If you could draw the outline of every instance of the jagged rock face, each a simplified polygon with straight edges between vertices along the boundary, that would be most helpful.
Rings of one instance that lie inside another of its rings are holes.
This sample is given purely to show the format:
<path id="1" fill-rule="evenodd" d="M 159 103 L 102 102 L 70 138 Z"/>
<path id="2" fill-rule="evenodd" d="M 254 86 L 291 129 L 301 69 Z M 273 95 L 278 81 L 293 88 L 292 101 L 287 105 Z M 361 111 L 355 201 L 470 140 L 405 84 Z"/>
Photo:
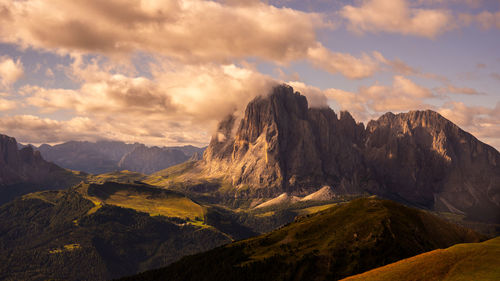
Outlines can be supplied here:
<path id="1" fill-rule="evenodd" d="M 146 174 L 150 174 L 177 164 L 184 162 L 190 158 L 181 151 L 177 149 L 170 149 L 155 147 L 147 147 L 144 145 L 137 145 L 134 150 L 124 155 L 117 165 L 121 169 L 134 171 Z"/>
<path id="2" fill-rule="evenodd" d="M 247 107 L 245 114 L 233 136 L 235 121 L 234 117 L 229 117 L 221 123 L 204 156 L 204 167 L 208 175 L 226 177 L 237 187 L 250 186 L 249 193 L 260 196 L 271 196 L 286 192 L 298 195 L 304 195 L 324 184 L 332 182 L 342 190 L 349 191 L 359 188 L 359 166 L 364 166 L 359 150 L 364 132 L 363 124 L 358 125 L 348 113 L 342 113 L 340 120 L 330 108 L 318 109 L 309 109 L 306 98 L 298 93 L 294 93 L 292 87 L 281 86 L 275 88 L 269 96 L 256 98 Z"/>
<path id="3" fill-rule="evenodd" d="M 409 203 L 438 210 L 464 214 L 479 219 L 500 221 L 500 155 L 498 151 L 481 142 L 434 111 L 417 111 L 395 115 L 389 113 L 368 124 L 366 130 L 361 123 L 357 123 L 348 112 L 341 112 L 340 118 L 329 108 L 308 108 L 307 99 L 284 85 L 275 88 L 269 96 L 257 98 L 248 104 L 245 114 L 237 127 L 235 118 L 231 116 L 220 123 L 217 133 L 212 139 L 200 164 L 207 176 L 224 178 L 232 182 L 242 196 L 257 197 L 275 197 L 284 192 L 300 196 L 307 195 L 325 185 L 331 185 L 336 192 L 353 193 L 367 192 Z"/>
<path id="4" fill-rule="evenodd" d="M 60 167 L 44 160 L 38 151 L 33 151 L 32 146 L 27 146 L 19 150 L 18 149 L 17 141 L 13 138 L 5 135 L 0 135 L 0 186 L 4 186 L 21 183 L 34 183 L 38 184 L 50 182 L 54 180 L 53 173 L 64 171 Z"/>
<path id="5" fill-rule="evenodd" d="M 389 113 L 368 124 L 365 143 L 365 155 L 366 161 L 380 184 L 375 192 L 405 200 L 405 201 L 443 211 L 451 211 L 457 213 L 464 213 L 479 219 L 496 220 L 500 219 L 500 154 L 493 148 L 483 143 L 434 111 L 415 111 L 396 115 Z"/>

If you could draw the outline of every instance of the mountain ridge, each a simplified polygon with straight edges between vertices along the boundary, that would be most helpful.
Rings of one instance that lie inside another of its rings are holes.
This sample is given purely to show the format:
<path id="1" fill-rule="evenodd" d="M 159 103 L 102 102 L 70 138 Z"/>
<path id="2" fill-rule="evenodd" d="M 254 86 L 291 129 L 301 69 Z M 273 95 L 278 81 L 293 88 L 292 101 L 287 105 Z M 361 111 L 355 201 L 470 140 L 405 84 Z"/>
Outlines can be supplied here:
<path id="1" fill-rule="evenodd" d="M 196 153 L 200 154 L 204 152 L 204 148 L 200 148 L 189 145 L 182 146 L 162 147 L 153 146 L 149 147 L 140 143 L 127 143 L 119 141 L 99 141 L 95 142 L 81 141 L 70 141 L 55 145 L 42 144 L 37 148 L 45 159 L 65 168 L 95 174 L 99 174 L 122 170 L 128 170 L 141 173 L 150 174 L 155 172 L 186 161 Z"/>
<path id="2" fill-rule="evenodd" d="M 309 108 L 306 98 L 289 86 L 282 85 L 277 87 L 267 96 L 259 96 L 248 104 L 244 116 L 238 124 L 234 116 L 229 116 L 220 122 L 217 130 L 204 154 L 203 160 L 196 165 L 203 175 L 209 178 L 222 178 L 234 187 L 233 191 L 240 198 L 273 197 L 283 193 L 300 196 L 313 192 L 325 185 L 332 186 L 338 192 L 347 194 L 367 192 L 425 208 L 461 214 L 474 219 L 500 222 L 500 153 L 492 147 L 483 143 L 436 112 L 429 110 L 395 114 L 388 112 L 376 120 L 370 121 L 365 128 L 363 123 L 357 123 L 349 113 L 344 111 L 338 116 L 331 108 Z"/>
<path id="3" fill-rule="evenodd" d="M 58 189 L 67 188 L 77 183 L 87 176 L 83 173 L 78 173 L 64 169 L 53 163 L 47 161 L 41 156 L 40 152 L 36 151 L 30 146 L 25 146 L 20 149 L 15 138 L 4 135 L 0 135 L 0 204 L 10 201 L 14 197 L 31 192 L 48 189 Z"/>
<path id="4" fill-rule="evenodd" d="M 485 238 L 472 231 L 448 223 L 424 211 L 406 207 L 392 201 L 373 198 L 363 198 L 354 200 L 308 216 L 302 217 L 287 225 L 270 233 L 236 242 L 199 254 L 186 257 L 164 268 L 145 272 L 134 276 L 124 278 L 120 280 L 242 280 L 336 280 L 427 251 L 463 242 L 477 242 Z"/>

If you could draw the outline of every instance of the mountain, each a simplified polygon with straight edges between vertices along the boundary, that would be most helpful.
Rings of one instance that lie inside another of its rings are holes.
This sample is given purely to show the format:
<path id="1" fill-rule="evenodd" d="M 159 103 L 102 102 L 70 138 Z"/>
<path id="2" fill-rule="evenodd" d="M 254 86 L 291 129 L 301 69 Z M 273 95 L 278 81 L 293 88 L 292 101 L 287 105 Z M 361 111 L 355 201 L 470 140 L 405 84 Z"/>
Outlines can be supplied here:
<path id="1" fill-rule="evenodd" d="M 41 145 L 38 149 L 44 158 L 61 166 L 70 169 L 90 173 L 97 174 L 114 171 L 118 169 L 117 164 L 123 156 L 133 150 L 137 144 L 128 144 L 116 141 L 99 141 L 95 143 L 84 141 L 72 141 L 52 146 L 47 144 Z"/>
<path id="2" fill-rule="evenodd" d="M 312 214 L 335 204 L 330 201 L 322 205 L 300 202 L 287 207 L 275 206 L 259 209 L 233 210 L 224 206 L 202 203 L 178 192 L 159 188 L 139 182 L 109 182 L 104 179 L 120 179 L 116 172 L 89 183 L 82 182 L 66 190 L 37 192 L 28 194 L 0 206 L 0 280 L 107 280 L 167 265 L 187 255 L 205 251 L 232 241 L 245 239 L 277 228 L 291 221 L 298 215 Z M 131 172 L 125 172 L 122 176 L 135 177 Z"/>
<path id="3" fill-rule="evenodd" d="M 400 198 L 408 202 L 442 211 L 448 211 L 460 214 L 465 214 L 470 218 L 478 220 L 500 221 L 500 155 L 498 151 L 480 141 L 434 111 L 427 111 L 414 111 L 404 114 L 395 115 L 390 113 L 384 115 L 375 121 L 371 121 L 367 126 L 367 136 L 365 142 L 365 159 L 381 185 L 382 190 L 372 191 L 396 199 Z"/>
<path id="4" fill-rule="evenodd" d="M 38 149 L 44 158 L 65 168 L 95 174 L 106 173 L 121 170 L 127 170 L 149 174 L 186 161 L 196 153 L 203 153 L 204 148 L 198 148 L 190 145 L 173 147 L 148 147 L 143 144 L 136 143 L 132 144 L 116 141 L 99 141 L 94 143 L 85 141 L 72 141 L 52 146 L 47 144 L 41 145 Z"/>
<path id="5" fill-rule="evenodd" d="M 203 253 L 186 257 L 165 268 L 150 271 L 120 280 L 336 280 L 425 252 L 439 248 L 448 247 L 457 243 L 478 242 L 482 237 L 474 232 L 446 222 L 425 211 L 409 208 L 392 201 L 373 198 L 362 198 L 326 210 L 321 212 L 303 217 L 284 227 L 267 234 L 234 243 Z"/>
<path id="6" fill-rule="evenodd" d="M 253 197 L 273 197 L 284 192 L 292 192 L 296 195 L 305 195 L 328 183 L 343 190 L 354 191 L 360 190 L 365 183 L 361 181 L 365 173 L 363 160 L 360 150 L 362 146 L 364 128 L 362 124 L 357 124 L 351 116 L 345 112 L 338 118 L 331 108 L 309 109 L 306 98 L 298 93 L 294 93 L 292 88 L 287 86 L 275 87 L 270 95 L 256 98 L 248 104 L 243 118 L 237 127 L 235 118 L 231 116 L 221 122 L 204 155 L 204 171 L 210 177 L 227 177 L 235 187 L 251 186 L 242 195 Z"/>
<path id="7" fill-rule="evenodd" d="M 323 187 L 317 191 L 308 195 L 303 198 L 301 198 L 301 201 L 325 201 L 334 199 L 336 196 L 335 192 L 334 192 L 330 186 L 325 186 Z"/>
<path id="8" fill-rule="evenodd" d="M 153 147 L 147 147 L 144 145 L 138 145 L 131 151 L 125 154 L 118 163 L 118 168 L 138 172 L 146 174 L 150 174 L 174 165 L 187 161 L 190 157 L 188 156 L 182 151 L 178 149 Z"/>
<path id="9" fill-rule="evenodd" d="M 0 207 L 0 280 L 107 280 L 167 265 L 185 255 L 207 250 L 231 241 L 228 235 L 212 227 L 199 225 L 199 215 L 203 221 L 203 207 L 180 194 L 143 185 L 106 183 L 101 185 L 95 184 L 81 184 L 74 188 L 58 191 L 46 191 L 28 194 Z"/>
<path id="10" fill-rule="evenodd" d="M 66 188 L 78 182 L 86 176 L 66 170 L 54 164 L 44 160 L 38 151 L 34 151 L 31 146 L 25 146 L 19 150 L 17 141 L 13 138 L 5 135 L 0 135 L 0 205 L 6 202 L 17 196 L 38 190 Z"/>
<path id="11" fill-rule="evenodd" d="M 291 196 L 286 193 L 283 193 L 277 197 L 260 204 L 255 207 L 256 208 L 263 208 L 275 205 L 286 204 L 291 204 L 300 201 L 300 198 L 295 196 Z"/>
<path id="12" fill-rule="evenodd" d="M 249 103 L 242 119 L 238 122 L 234 116 L 229 116 L 221 122 L 206 151 L 203 160 L 195 165 L 194 173 L 201 173 L 205 178 L 218 179 L 234 187 L 231 191 L 239 198 L 272 198 L 284 193 L 297 196 L 303 196 L 316 191 L 326 185 L 330 186 L 339 194 L 375 194 L 424 208 L 463 215 L 471 219 L 500 222 L 500 152 L 480 141 L 437 113 L 429 110 L 396 114 L 388 113 L 364 127 L 363 123 L 357 123 L 348 112 L 341 112 L 339 117 L 331 108 L 309 108 L 306 98 L 284 84 L 275 88 L 269 95 L 258 97 Z"/>
<path id="13" fill-rule="evenodd" d="M 439 281 L 472 280 L 483 281 L 492 280 L 500 280 L 500 268 L 497 263 L 491 261 L 498 261 L 500 257 L 500 237 L 499 237 L 480 243 L 471 243 L 455 245 L 449 248 L 436 250 L 390 264 L 343 280 L 348 281 L 362 280 L 363 281 L 382 281 L 386 280 L 413 281 Z"/>

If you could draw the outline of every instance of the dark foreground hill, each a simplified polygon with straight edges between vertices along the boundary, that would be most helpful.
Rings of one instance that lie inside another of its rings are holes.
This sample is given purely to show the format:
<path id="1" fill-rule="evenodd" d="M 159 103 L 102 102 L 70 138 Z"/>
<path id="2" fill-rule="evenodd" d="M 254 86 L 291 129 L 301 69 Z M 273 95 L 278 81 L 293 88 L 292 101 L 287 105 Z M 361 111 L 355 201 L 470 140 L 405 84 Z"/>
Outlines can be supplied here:
<path id="1" fill-rule="evenodd" d="M 227 235 L 212 227 L 196 225 L 177 218 L 169 218 L 160 214 L 182 211 L 187 218 L 191 213 L 196 215 L 198 205 L 180 194 L 158 190 L 142 186 L 110 184 L 100 185 L 91 184 L 61 191 L 44 191 L 26 195 L 0 207 L 0 280 L 107 280 L 167 265 L 185 255 L 207 250 L 232 241 Z M 146 213 L 155 202 L 145 200 L 149 197 L 154 198 L 160 203 L 158 208 Z M 133 210 L 134 207 L 142 211 Z"/>
<path id="2" fill-rule="evenodd" d="M 446 222 L 426 212 L 407 207 L 391 201 L 372 198 L 360 199 L 299 219 L 287 226 L 264 235 L 234 243 L 204 253 L 186 257 L 168 267 L 147 272 L 120 280 L 263 280 L 336 280 L 425 252 L 439 248 L 444 248 L 458 243 L 479 241 L 483 238 L 474 232 Z"/>
<path id="3" fill-rule="evenodd" d="M 500 237 L 499 237 L 480 243 L 471 243 L 455 245 L 449 248 L 436 250 L 403 260 L 351 277 L 345 279 L 345 281 L 383 281 L 387 280 L 412 281 L 455 281 L 460 280 L 491 281 L 500 280 Z"/>

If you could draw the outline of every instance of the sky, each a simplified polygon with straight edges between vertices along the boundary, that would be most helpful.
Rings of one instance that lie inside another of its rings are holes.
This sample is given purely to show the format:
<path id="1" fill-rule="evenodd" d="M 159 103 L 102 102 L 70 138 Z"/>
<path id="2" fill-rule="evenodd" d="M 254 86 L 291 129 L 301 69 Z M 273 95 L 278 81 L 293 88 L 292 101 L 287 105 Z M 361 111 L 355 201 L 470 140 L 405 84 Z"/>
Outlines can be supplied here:
<path id="1" fill-rule="evenodd" d="M 500 150 L 500 0 L 356 0 L 352 1 L 326 0 L 227 0 L 213 1 L 191 0 L 0 0 L 0 133 L 12 136 L 22 143 L 57 143 L 73 140 L 116 140 L 162 146 L 191 144 L 201 146 L 208 143 L 218 121 L 230 114 L 241 115 L 247 103 L 256 96 L 267 94 L 274 85 L 286 83 L 308 97 L 310 107 L 331 106 L 336 112 L 347 110 L 360 122 L 366 123 L 389 111 L 394 113 L 428 109 L 435 110 L 484 142 Z"/>

